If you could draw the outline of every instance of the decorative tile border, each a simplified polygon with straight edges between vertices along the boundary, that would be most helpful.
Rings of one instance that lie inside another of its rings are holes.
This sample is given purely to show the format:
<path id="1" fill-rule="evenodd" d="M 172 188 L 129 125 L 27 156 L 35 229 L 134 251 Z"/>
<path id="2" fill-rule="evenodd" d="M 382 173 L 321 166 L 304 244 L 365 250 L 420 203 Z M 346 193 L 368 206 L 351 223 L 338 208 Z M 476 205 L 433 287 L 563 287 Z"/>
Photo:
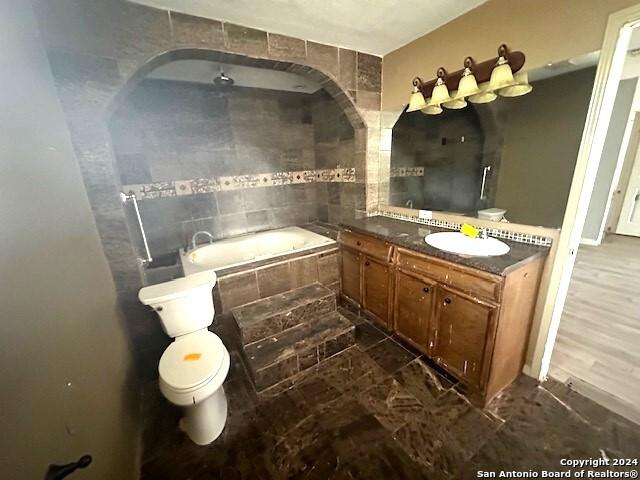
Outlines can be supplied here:
<path id="1" fill-rule="evenodd" d="M 493 228 L 486 228 L 487 234 L 491 236 L 522 243 L 550 247 L 552 244 L 552 239 L 547 237 L 536 235 L 515 232 Z M 378 211 L 376 215 L 433 226 L 454 230 L 459 230 L 463 224 L 433 219 L 422 219 L 417 217 L 385 211 Z M 473 220 L 470 217 L 470 222 Z M 483 227 L 475 227 L 478 228 L 485 228 Z"/>
<path id="2" fill-rule="evenodd" d="M 145 184 L 126 185 L 122 187 L 125 193 L 134 194 L 140 199 L 147 199 L 199 194 L 231 190 L 267 187 L 294 184 L 317 183 L 329 182 L 334 183 L 348 183 L 356 181 L 355 168 L 339 168 L 335 169 L 311 170 L 230 176 L 161 182 Z"/>
<path id="3" fill-rule="evenodd" d="M 390 167 L 390 177 L 411 177 L 424 176 L 424 167 Z"/>

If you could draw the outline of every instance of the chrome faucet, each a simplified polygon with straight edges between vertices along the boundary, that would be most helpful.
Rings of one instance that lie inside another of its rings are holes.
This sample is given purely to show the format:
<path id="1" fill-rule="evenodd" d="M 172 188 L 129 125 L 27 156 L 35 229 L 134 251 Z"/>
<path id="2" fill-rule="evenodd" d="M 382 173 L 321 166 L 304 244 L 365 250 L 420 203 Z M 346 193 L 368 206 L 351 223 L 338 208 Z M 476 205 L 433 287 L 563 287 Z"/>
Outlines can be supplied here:
<path id="1" fill-rule="evenodd" d="M 411 209 L 413 208 L 413 203 L 411 199 L 410 199 L 405 202 L 405 206 Z"/>
<path id="2" fill-rule="evenodd" d="M 196 249 L 197 246 L 196 241 L 198 236 L 201 235 L 205 235 L 209 237 L 209 243 L 210 243 L 216 239 L 214 237 L 210 232 L 206 231 L 197 231 L 192 237 L 192 242 L 191 240 L 192 248 L 192 249 Z"/>

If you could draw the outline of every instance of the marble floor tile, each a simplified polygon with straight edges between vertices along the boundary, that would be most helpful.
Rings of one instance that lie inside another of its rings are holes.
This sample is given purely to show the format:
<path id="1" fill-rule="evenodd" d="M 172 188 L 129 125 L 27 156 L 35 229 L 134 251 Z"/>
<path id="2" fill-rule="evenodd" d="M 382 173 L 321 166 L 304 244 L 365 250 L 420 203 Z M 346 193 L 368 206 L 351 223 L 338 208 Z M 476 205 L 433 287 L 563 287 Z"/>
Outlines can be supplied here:
<path id="1" fill-rule="evenodd" d="M 340 396 L 340 392 L 332 385 L 324 379 L 314 376 L 310 376 L 294 386 L 292 390 L 296 391 L 305 403 L 310 409 L 315 410 L 320 407 Z"/>
<path id="2" fill-rule="evenodd" d="M 370 323 L 365 321 L 356 325 L 356 343 L 363 351 L 387 338 L 386 334 L 374 326 Z"/>
<path id="3" fill-rule="evenodd" d="M 361 392 L 358 396 L 359 403 L 363 406 L 387 429 L 393 431 L 398 429 L 418 415 L 424 412 L 424 405 L 398 382 L 394 378 L 389 378 L 382 383 L 373 386 Z"/>
<path id="4" fill-rule="evenodd" d="M 426 406 L 436 401 L 438 397 L 448 390 L 452 388 L 453 383 L 427 366 L 419 357 L 412 361 L 397 371 L 394 376 L 400 383 Z"/>
<path id="5" fill-rule="evenodd" d="M 390 337 L 376 344 L 367 350 L 367 354 L 386 371 L 392 374 L 415 359 L 417 355 L 415 355 L 404 348 Z"/>
<path id="6" fill-rule="evenodd" d="M 224 386 L 228 399 L 229 410 L 226 427 L 220 437 L 209 446 L 196 446 L 177 428 L 181 412 L 162 397 L 156 385 L 149 384 L 143 391 L 144 428 L 141 479 L 146 480 L 262 479 L 266 480 L 305 479 L 316 480 L 424 479 L 428 480 L 477 478 L 477 471 L 558 469 L 560 458 L 608 457 L 613 458 L 637 456 L 640 451 L 640 427 L 599 406 L 562 384 L 553 381 L 541 385 L 523 376 L 504 391 L 484 410 L 475 408 L 457 391 L 454 383 L 387 336 L 365 349 L 366 340 L 339 353 L 288 382 L 256 395 L 243 368 L 235 368 Z M 377 333 L 368 330 L 369 338 L 377 338 Z"/>

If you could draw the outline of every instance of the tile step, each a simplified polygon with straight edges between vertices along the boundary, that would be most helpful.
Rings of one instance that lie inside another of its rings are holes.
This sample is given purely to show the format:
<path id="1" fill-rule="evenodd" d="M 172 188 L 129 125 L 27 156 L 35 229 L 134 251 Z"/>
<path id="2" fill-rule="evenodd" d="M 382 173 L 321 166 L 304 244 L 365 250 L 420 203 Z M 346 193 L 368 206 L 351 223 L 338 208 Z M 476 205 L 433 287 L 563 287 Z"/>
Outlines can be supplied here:
<path id="1" fill-rule="evenodd" d="M 306 322 L 311 318 L 315 318 L 336 310 L 336 301 L 335 292 L 321 285 L 316 283 L 256 301 L 231 310 L 238 326 L 242 342 L 245 346 L 276 334 Z"/>
<path id="2" fill-rule="evenodd" d="M 258 392 L 316 365 L 325 359 L 355 344 L 355 326 L 348 320 L 336 311 L 311 319 L 308 323 L 304 323 L 245 347 L 245 352 L 251 374 Z"/>

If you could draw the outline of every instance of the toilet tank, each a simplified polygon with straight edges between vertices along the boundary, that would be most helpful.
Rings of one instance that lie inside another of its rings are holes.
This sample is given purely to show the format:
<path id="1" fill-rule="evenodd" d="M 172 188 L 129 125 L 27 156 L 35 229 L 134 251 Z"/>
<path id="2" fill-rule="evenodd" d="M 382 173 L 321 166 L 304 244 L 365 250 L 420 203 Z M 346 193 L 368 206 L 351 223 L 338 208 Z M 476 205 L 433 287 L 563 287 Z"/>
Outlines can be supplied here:
<path id="1" fill-rule="evenodd" d="M 200 272 L 167 282 L 142 288 L 139 292 L 139 299 L 143 304 L 151 306 L 159 316 L 163 328 L 167 335 L 174 338 L 207 328 L 213 321 L 215 311 L 213 301 L 212 290 L 215 285 L 217 278 L 213 270 Z"/>

